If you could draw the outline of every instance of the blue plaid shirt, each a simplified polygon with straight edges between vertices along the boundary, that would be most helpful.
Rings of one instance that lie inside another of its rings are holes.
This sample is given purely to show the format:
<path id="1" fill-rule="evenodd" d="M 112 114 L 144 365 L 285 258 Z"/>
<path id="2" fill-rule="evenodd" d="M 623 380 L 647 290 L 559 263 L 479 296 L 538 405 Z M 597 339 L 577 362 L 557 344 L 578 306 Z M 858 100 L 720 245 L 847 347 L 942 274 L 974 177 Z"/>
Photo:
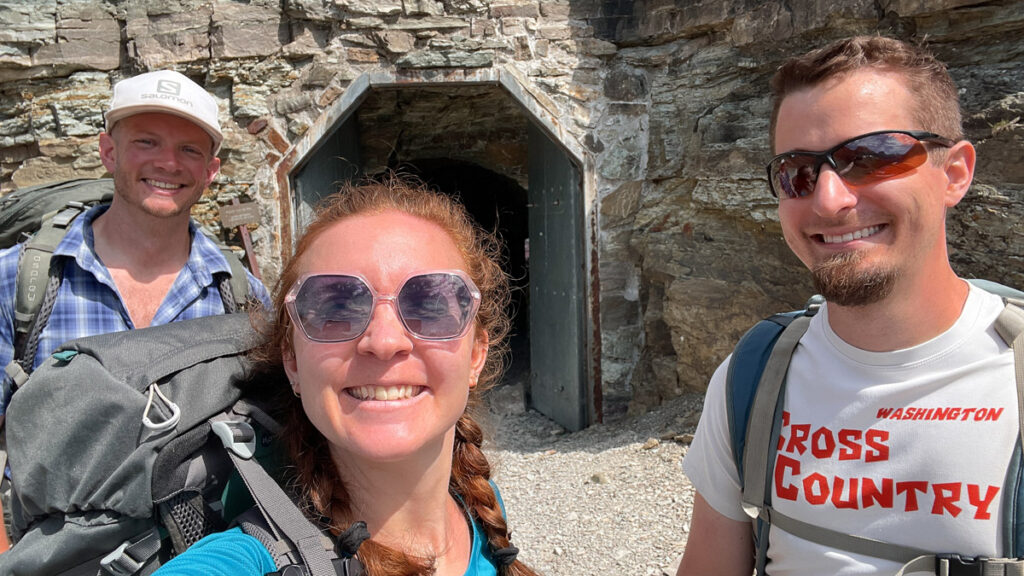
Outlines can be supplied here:
<path id="1" fill-rule="evenodd" d="M 81 337 L 133 329 L 133 324 L 108 270 L 95 254 L 91 222 L 106 210 L 106 206 L 96 206 L 75 220 L 55 251 L 55 255 L 65 256 L 64 275 L 51 316 L 41 335 L 33 367 L 37 367 L 64 342 Z M 230 266 L 218 247 L 191 222 L 190 227 L 192 241 L 189 258 L 153 318 L 151 326 L 201 317 L 222 314 L 224 310 L 214 275 L 219 272 L 230 273 Z M 0 370 L 10 362 L 13 356 L 14 310 L 17 266 L 22 246 L 18 245 L 0 251 Z M 262 284 L 249 273 L 248 277 L 250 293 L 270 308 L 269 294 Z M 0 415 L 5 414 L 10 395 L 10 379 L 3 376 L 3 389 L 0 395 Z"/>

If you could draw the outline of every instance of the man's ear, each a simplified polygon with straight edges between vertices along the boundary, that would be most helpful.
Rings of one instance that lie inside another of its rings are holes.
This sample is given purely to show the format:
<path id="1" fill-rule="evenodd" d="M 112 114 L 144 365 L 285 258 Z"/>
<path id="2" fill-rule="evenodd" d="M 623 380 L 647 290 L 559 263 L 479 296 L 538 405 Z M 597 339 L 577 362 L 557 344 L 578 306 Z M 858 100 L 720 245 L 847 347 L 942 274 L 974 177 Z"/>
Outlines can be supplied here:
<path id="1" fill-rule="evenodd" d="M 217 175 L 221 166 L 221 160 L 217 157 L 213 157 L 207 166 L 207 170 L 206 187 L 210 186 Z"/>
<path id="2" fill-rule="evenodd" d="M 972 144 L 965 140 L 958 142 L 947 151 L 943 165 L 947 180 L 947 185 L 945 193 L 945 204 L 948 209 L 957 205 L 966 194 L 972 181 L 975 167 L 976 153 Z"/>
<path id="3" fill-rule="evenodd" d="M 479 376 L 485 366 L 489 344 L 489 334 L 485 331 L 481 330 L 474 340 L 471 361 L 471 371 L 470 386 L 471 388 L 476 386 Z"/>
<path id="4" fill-rule="evenodd" d="M 112 174 L 115 172 L 116 164 L 116 157 L 115 142 L 113 138 L 110 134 L 104 132 L 99 135 L 99 144 L 101 160 L 108 173 Z"/>

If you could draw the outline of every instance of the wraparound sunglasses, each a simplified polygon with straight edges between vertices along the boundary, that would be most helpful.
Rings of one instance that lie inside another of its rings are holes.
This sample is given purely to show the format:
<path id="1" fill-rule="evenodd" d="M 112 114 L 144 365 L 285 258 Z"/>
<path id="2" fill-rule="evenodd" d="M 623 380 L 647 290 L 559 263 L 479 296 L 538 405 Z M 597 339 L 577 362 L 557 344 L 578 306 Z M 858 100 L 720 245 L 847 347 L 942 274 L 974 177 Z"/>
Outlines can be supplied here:
<path id="1" fill-rule="evenodd" d="M 865 185 L 874 183 L 906 173 L 924 164 L 928 157 L 925 143 L 933 143 L 945 147 L 953 146 L 955 141 L 927 131 L 911 131 L 889 130 L 867 133 L 847 140 L 824 152 L 796 150 L 777 155 L 767 166 L 770 189 L 773 195 L 781 200 L 807 196 L 813 193 L 821 167 L 827 162 L 846 183 L 853 185 Z"/>

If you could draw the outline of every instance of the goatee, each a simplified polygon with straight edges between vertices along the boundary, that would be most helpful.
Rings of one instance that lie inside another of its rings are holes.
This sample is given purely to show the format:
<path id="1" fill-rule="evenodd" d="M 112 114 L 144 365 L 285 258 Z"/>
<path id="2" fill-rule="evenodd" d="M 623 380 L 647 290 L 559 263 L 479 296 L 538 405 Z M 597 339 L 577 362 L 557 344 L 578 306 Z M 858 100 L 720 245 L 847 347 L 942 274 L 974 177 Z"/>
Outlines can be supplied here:
<path id="1" fill-rule="evenodd" d="M 860 265 L 864 257 L 860 252 L 845 252 L 834 256 L 812 269 L 813 281 L 816 290 L 829 302 L 843 306 L 865 306 L 882 300 L 892 293 L 898 274 L 893 268 L 882 268 L 862 269 Z"/>

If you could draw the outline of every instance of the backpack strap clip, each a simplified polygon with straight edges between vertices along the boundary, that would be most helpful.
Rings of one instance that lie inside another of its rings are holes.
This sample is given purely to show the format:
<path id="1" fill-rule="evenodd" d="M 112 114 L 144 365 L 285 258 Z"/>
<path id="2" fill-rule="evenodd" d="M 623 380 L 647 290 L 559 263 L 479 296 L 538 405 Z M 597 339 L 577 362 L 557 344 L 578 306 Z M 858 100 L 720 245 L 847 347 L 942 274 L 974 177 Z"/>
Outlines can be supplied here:
<path id="1" fill-rule="evenodd" d="M 160 537 L 158 529 L 154 528 L 135 541 L 126 541 L 100 561 L 101 570 L 100 574 L 109 574 L 115 576 L 131 576 L 138 573 L 143 567 L 160 549 Z"/>
<path id="2" fill-rule="evenodd" d="M 252 458 L 255 452 L 256 444 L 256 436 L 253 427 L 248 423 L 241 421 L 212 421 L 210 425 L 213 432 L 222 442 L 225 448 L 239 457 L 247 460 Z"/>
<path id="3" fill-rule="evenodd" d="M 15 360 L 12 360 L 4 369 L 5 374 L 10 378 L 13 383 L 13 389 L 19 388 L 27 381 L 29 374 L 25 371 L 24 367 Z"/>
<path id="4" fill-rule="evenodd" d="M 52 224 L 61 229 L 66 229 L 77 216 L 86 210 L 87 207 L 81 202 L 75 201 L 69 201 L 66 205 L 66 207 L 55 215 L 52 220 Z"/>
<path id="5" fill-rule="evenodd" d="M 935 573 L 939 576 L 1019 576 L 1024 574 L 1024 560 L 1012 558 L 1001 558 L 971 557 L 954 554 L 943 553 L 935 555 Z"/>
<path id="6" fill-rule="evenodd" d="M 985 573 L 983 567 L 988 558 L 981 557 L 973 558 L 954 553 L 943 553 L 941 554 L 936 554 L 935 563 L 935 572 L 937 575 L 960 576 L 981 576 Z"/>

